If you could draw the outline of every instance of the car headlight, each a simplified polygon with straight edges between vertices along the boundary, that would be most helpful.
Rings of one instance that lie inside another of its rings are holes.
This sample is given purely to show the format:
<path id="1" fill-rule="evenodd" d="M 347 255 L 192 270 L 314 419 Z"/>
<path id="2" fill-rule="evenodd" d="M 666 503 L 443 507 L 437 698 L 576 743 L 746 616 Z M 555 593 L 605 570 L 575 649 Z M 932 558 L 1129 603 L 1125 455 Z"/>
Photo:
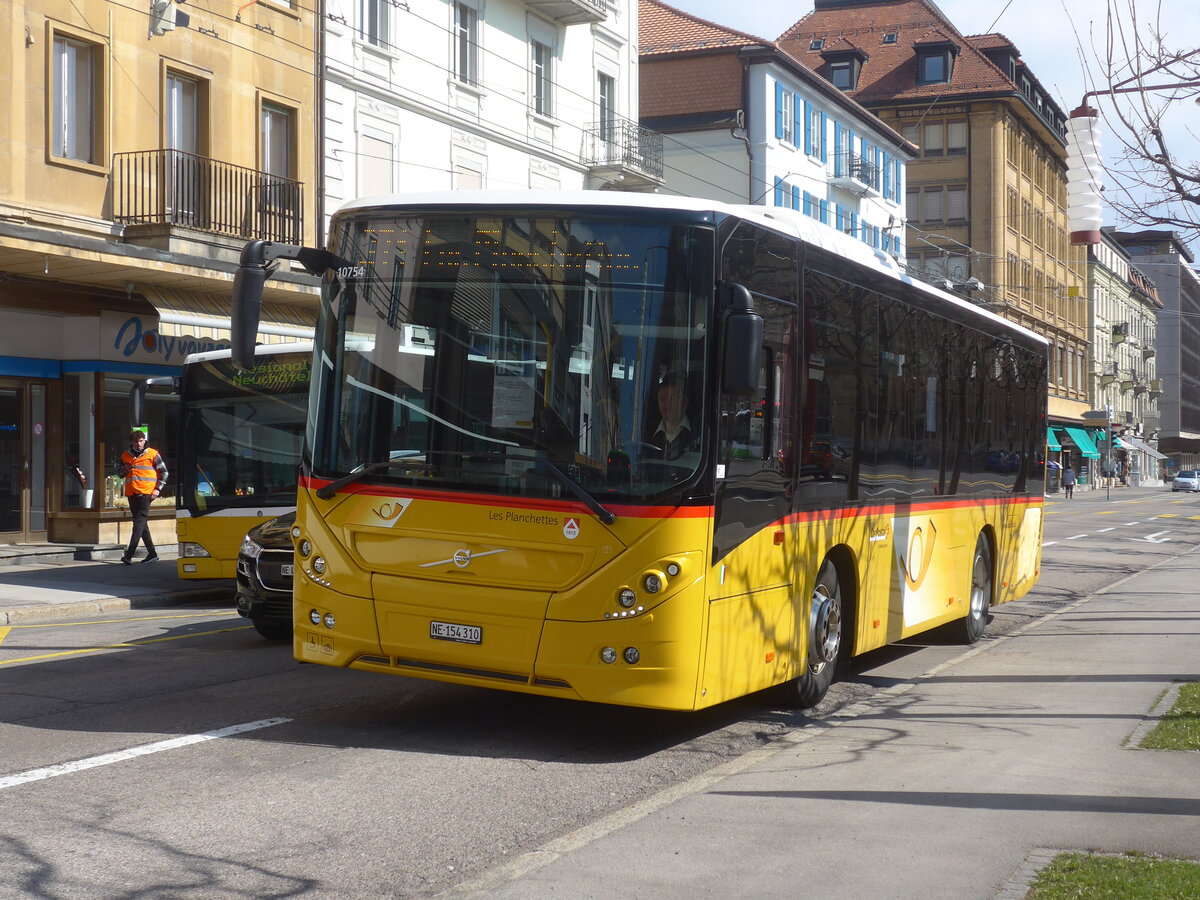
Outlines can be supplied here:
<path id="1" fill-rule="evenodd" d="M 239 554 L 248 558 L 257 559 L 261 554 L 263 548 L 247 535 L 243 540 L 239 549 Z"/>

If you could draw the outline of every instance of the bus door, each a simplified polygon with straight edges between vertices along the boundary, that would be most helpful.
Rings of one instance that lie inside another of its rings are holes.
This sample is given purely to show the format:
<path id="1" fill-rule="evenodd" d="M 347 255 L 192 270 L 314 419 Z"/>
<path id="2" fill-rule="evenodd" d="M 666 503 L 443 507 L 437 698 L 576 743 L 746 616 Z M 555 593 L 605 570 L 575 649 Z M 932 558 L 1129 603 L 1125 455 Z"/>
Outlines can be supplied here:
<path id="1" fill-rule="evenodd" d="M 764 344 L 757 392 L 752 397 L 720 395 L 713 556 L 708 585 L 708 627 L 702 685 L 707 700 L 736 696 L 775 684 L 788 675 L 796 649 L 795 595 L 796 543 L 788 518 L 795 465 L 794 433 L 797 410 L 794 340 L 797 325 L 795 305 L 755 295 L 755 309 L 764 317 Z"/>

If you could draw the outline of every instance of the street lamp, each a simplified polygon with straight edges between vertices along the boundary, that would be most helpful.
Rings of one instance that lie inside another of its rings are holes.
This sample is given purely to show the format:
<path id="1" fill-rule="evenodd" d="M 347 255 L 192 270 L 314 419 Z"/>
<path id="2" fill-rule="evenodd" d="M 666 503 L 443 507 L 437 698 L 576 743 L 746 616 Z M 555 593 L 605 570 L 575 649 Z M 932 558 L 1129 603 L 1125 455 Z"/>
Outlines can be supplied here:
<path id="1" fill-rule="evenodd" d="M 1100 195 L 1103 188 L 1100 178 L 1101 174 L 1099 112 L 1088 105 L 1088 98 L 1128 93 L 1137 93 L 1200 86 L 1200 80 L 1190 80 L 1167 84 L 1125 86 L 1169 65 L 1163 63 L 1144 72 L 1137 73 L 1105 90 L 1090 91 L 1084 94 L 1080 106 L 1071 112 L 1068 125 L 1067 164 L 1068 227 L 1072 244 L 1096 244 L 1101 241 L 1102 205 Z M 1187 59 L 1200 52 L 1194 49 L 1179 59 Z"/>

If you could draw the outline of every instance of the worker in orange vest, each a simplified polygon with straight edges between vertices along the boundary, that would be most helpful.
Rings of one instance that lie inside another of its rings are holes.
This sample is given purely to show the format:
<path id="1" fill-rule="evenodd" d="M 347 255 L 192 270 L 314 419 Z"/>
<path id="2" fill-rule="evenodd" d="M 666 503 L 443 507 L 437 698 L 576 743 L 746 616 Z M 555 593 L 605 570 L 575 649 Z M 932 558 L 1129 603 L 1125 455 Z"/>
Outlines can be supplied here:
<path id="1" fill-rule="evenodd" d="M 169 472 L 160 453 L 147 445 L 147 437 L 144 431 L 134 429 L 130 434 L 130 448 L 121 454 L 119 473 L 125 480 L 124 493 L 128 500 L 133 519 L 132 535 L 125 553 L 120 559 L 123 564 L 130 565 L 138 544 L 144 540 L 147 556 L 141 561 L 146 563 L 158 560 L 148 524 L 149 513 L 152 500 L 160 496 Z"/>

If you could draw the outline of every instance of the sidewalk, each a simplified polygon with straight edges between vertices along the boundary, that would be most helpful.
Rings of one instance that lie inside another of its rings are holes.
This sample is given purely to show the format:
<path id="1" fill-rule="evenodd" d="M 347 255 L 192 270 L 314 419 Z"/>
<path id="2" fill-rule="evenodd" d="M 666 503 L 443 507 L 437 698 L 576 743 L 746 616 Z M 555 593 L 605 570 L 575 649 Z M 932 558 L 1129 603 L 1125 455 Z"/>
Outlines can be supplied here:
<path id="1" fill-rule="evenodd" d="M 1048 504 L 1058 501 L 1065 502 L 1090 501 L 1115 502 L 1147 499 L 1153 497 L 1171 496 L 1172 492 L 1170 485 L 1162 486 L 1134 487 L 1124 486 L 1115 486 L 1107 489 L 1103 487 L 1093 487 L 1089 485 L 1075 485 L 1073 500 L 1067 500 L 1061 488 L 1058 492 L 1046 494 L 1045 499 Z M 1174 496 L 1178 499 L 1199 496 L 1177 491 Z"/>
<path id="2" fill-rule="evenodd" d="M 1155 711 L 1169 709 L 1175 682 L 1200 679 L 1200 594 L 1184 590 L 1200 569 L 1199 550 L 1166 561 L 1003 638 L 985 641 L 920 678 L 905 682 L 749 755 L 575 832 L 451 891 L 447 895 L 496 898 L 790 898 L 919 900 L 1021 898 L 1034 872 L 1061 848 L 1200 858 L 1200 753 L 1135 750 Z"/>
<path id="3" fill-rule="evenodd" d="M 177 551 L 174 545 L 159 548 L 160 561 L 149 564 L 140 563 L 140 556 L 130 567 L 120 563 L 121 548 L 79 548 L 79 555 L 92 558 L 72 559 L 72 548 L 59 545 L 0 546 L 0 626 L 95 614 L 109 611 L 154 607 L 193 601 L 228 601 L 232 609 L 234 587 L 232 581 L 216 580 L 186 581 L 178 577 L 176 563 Z"/>

